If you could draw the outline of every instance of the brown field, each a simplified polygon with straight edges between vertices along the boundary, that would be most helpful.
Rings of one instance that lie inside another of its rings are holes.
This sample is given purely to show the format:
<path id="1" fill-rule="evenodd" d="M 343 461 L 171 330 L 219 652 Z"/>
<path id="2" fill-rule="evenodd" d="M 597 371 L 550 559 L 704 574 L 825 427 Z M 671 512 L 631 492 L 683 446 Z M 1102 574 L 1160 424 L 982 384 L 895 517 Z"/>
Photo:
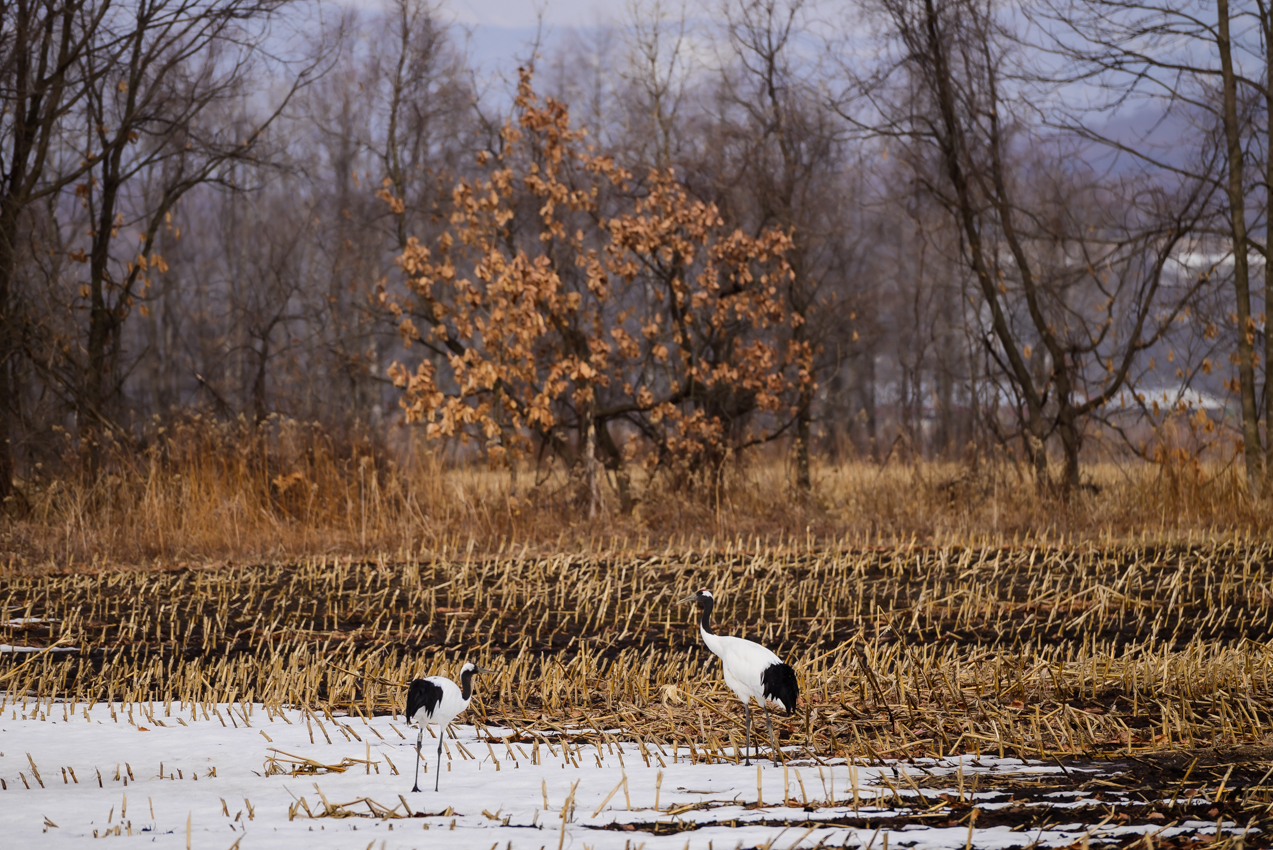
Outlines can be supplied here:
<path id="1" fill-rule="evenodd" d="M 246 702 L 307 707 L 316 723 L 312 735 L 335 735 L 334 717 L 401 711 L 408 679 L 425 673 L 454 673 L 464 657 L 501 671 L 483 681 L 468 717 L 478 723 L 510 727 L 528 742 L 553 737 L 576 743 L 635 739 L 645 759 L 690 752 L 695 759 L 718 760 L 729 743 L 741 744 L 742 714 L 692 625 L 690 608 L 672 602 L 703 585 L 717 593 L 719 630 L 762 640 L 794 664 L 802 680 L 802 707 L 776 724 L 791 759 L 900 759 L 970 753 L 1102 766 L 1099 791 L 1137 804 L 1123 812 L 1156 824 L 1176 815 L 1162 800 L 1207 795 L 1210 815 L 1269 829 L 1273 812 L 1273 645 L 1273 545 L 1238 536 L 1194 544 L 1126 543 L 970 547 L 778 545 L 743 539 L 704 548 L 690 543 L 541 557 L 519 548 L 482 556 L 471 547 L 425 558 L 359 560 L 337 557 L 245 566 L 11 574 L 0 580 L 0 643 L 75 646 L 80 651 L 30 660 L 0 655 L 3 700 L 48 703 L 47 713 L 93 701 L 145 702 L 152 717 L 178 703 Z M 1045 817 L 1024 808 L 986 813 L 986 823 Z M 1052 784 L 1003 789 L 1011 800 L 1037 800 Z"/>

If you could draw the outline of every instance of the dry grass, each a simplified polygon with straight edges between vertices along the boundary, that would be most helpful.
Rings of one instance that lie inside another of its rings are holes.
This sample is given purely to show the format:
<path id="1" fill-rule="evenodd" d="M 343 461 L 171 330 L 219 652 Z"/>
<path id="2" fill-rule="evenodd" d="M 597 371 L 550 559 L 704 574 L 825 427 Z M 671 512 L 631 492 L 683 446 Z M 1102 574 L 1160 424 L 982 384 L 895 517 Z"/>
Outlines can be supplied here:
<path id="1" fill-rule="evenodd" d="M 729 468 L 719 481 L 686 488 L 637 473 L 633 484 L 639 503 L 631 513 L 621 513 L 612 487 L 603 515 L 589 522 L 570 474 L 559 466 L 490 470 L 410 444 L 411 431 L 390 447 L 365 434 L 335 440 L 315 425 L 274 418 L 259 427 L 245 422 L 213 423 L 196 417 L 153 429 L 143 450 L 118 446 L 108 451 L 104 474 L 89 483 L 74 475 L 50 474 L 27 480 L 0 522 L 0 556 L 11 571 L 45 571 L 80 567 L 296 559 L 318 554 L 370 557 L 389 552 L 399 559 L 471 546 L 486 555 L 514 542 L 544 555 L 685 541 L 697 545 L 751 535 L 776 541 L 847 540 L 873 544 L 908 540 L 940 545 L 1000 542 L 1135 539 L 1147 532 L 1167 540 L 1263 529 L 1272 518 L 1269 504 L 1250 500 L 1235 467 L 1173 460 L 1160 464 L 1095 464 L 1084 470 L 1091 485 L 1066 502 L 1040 496 L 1022 469 L 1006 459 L 974 465 L 891 460 L 883 466 L 857 461 L 815 466 L 815 490 L 807 497 L 792 490 L 790 470 L 777 458 Z M 70 440 L 62 470 L 74 467 Z"/>
<path id="2" fill-rule="evenodd" d="M 531 747 L 635 740 L 641 759 L 663 761 L 674 752 L 711 761 L 742 738 L 741 709 L 724 688 L 716 662 L 700 644 L 688 609 L 671 603 L 701 585 L 716 591 L 721 629 L 761 640 L 792 661 L 803 683 L 802 707 L 779 723 L 783 740 L 811 756 L 902 757 L 974 752 L 1048 759 L 1068 755 L 1142 754 L 1192 748 L 1273 744 L 1273 647 L 1266 642 L 1273 610 L 1273 550 L 1267 542 L 1235 538 L 1223 543 L 937 548 L 910 546 L 850 549 L 737 541 L 706 551 L 690 546 L 536 558 L 515 551 L 488 558 L 466 551 L 400 562 L 317 558 L 290 565 L 8 577 L 0 583 L 0 643 L 76 646 L 79 652 L 31 659 L 0 655 L 0 700 L 53 716 L 101 701 L 115 702 L 136 723 L 174 724 L 192 713 L 245 723 L 258 703 L 270 714 L 290 705 L 305 708 L 312 736 L 355 735 L 340 715 L 400 712 L 407 680 L 430 672 L 454 673 L 463 657 L 500 670 L 479 682 L 472 720 L 511 727 Z"/>

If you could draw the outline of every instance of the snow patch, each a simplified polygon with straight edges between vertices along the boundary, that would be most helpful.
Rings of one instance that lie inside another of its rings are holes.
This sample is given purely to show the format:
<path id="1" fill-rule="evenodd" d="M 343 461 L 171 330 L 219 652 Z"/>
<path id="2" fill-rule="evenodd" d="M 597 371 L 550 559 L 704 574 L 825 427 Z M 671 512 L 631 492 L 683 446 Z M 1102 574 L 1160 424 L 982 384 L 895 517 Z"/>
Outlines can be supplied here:
<path id="1" fill-rule="evenodd" d="M 648 850 L 748 846 L 882 846 L 877 833 L 835 824 L 849 817 L 893 818 L 922 809 L 918 793 L 898 777 L 950 777 L 954 796 L 955 775 L 1057 774 L 1058 766 L 973 756 L 871 766 L 833 763 L 690 764 L 688 754 L 631 742 L 584 746 L 548 739 L 528 743 L 505 730 L 455 726 L 445 740 L 440 793 L 432 792 L 436 727 L 425 731 L 419 793 L 411 793 L 417 732 L 398 717 L 354 718 L 290 710 L 271 712 L 259 704 L 190 705 L 153 703 L 79 705 L 29 702 L 6 705 L 0 713 L 0 830 L 8 847 L 39 848 L 82 846 L 85 839 L 113 835 L 150 837 L 162 848 L 200 847 L 281 848 L 427 848 L 441 850 L 481 847 L 592 847 L 611 850 L 643 844 Z M 1036 842 L 1045 847 L 1154 832 L 1164 837 L 1191 831 L 1214 834 L 1215 823 L 1198 821 L 1170 827 L 1068 824 L 1028 833 L 997 826 L 975 830 L 974 847 L 995 850 Z M 889 846 L 944 850 L 966 847 L 968 828 L 907 824 L 891 831 Z M 987 801 L 1002 794 L 988 789 L 964 796 Z M 781 820 L 815 823 L 813 827 L 772 825 Z M 923 788 L 929 806 L 943 790 Z M 895 807 L 895 800 L 915 800 L 915 809 Z"/>

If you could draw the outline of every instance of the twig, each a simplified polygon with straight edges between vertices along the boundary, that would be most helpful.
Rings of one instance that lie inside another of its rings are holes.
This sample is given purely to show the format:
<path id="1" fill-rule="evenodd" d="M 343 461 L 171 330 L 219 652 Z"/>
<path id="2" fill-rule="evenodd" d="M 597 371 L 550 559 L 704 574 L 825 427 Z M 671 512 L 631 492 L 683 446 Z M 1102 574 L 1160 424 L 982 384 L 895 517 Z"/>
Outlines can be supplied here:
<path id="1" fill-rule="evenodd" d="M 866 658 L 865 654 L 860 645 L 855 648 L 859 661 L 867 675 L 869 681 L 873 687 L 877 695 L 877 699 L 885 708 L 891 721 L 896 728 L 896 719 L 889 705 L 884 699 L 874 673 Z"/>

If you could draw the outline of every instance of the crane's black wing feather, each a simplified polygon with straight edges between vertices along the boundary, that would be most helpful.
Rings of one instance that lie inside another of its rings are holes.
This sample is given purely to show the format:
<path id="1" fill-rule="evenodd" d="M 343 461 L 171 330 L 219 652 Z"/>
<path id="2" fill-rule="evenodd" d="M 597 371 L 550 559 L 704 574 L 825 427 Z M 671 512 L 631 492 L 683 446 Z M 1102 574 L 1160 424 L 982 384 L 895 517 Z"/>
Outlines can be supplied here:
<path id="1" fill-rule="evenodd" d="M 416 715 L 422 710 L 430 717 L 443 698 L 443 689 L 436 684 L 425 679 L 416 679 L 411 682 L 408 692 L 406 714 L 408 721 L 420 722 Z"/>
<path id="2" fill-rule="evenodd" d="M 796 708 L 799 691 L 797 680 L 793 669 L 785 663 L 771 664 L 762 672 L 762 688 L 766 698 L 780 702 L 789 714 Z"/>

